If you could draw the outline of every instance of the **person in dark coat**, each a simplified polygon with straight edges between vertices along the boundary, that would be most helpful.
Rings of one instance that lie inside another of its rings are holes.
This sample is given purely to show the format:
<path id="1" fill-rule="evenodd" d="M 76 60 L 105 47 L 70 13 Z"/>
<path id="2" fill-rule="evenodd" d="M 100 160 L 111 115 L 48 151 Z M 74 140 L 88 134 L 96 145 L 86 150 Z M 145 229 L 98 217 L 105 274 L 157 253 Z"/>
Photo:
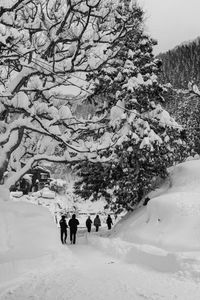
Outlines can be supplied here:
<path id="1" fill-rule="evenodd" d="M 65 216 L 62 216 L 60 222 L 59 221 L 60 227 L 61 240 L 62 244 L 66 244 L 67 234 L 67 229 L 68 227 L 66 221 Z"/>
<path id="2" fill-rule="evenodd" d="M 148 198 L 147 196 L 144 201 L 143 206 L 146 206 L 150 200 L 149 196 Z"/>
<path id="3" fill-rule="evenodd" d="M 86 221 L 86 226 L 89 233 L 91 232 L 92 219 L 91 221 L 90 217 L 89 215 Z"/>
<path id="4" fill-rule="evenodd" d="M 100 215 L 97 215 L 94 220 L 94 225 L 96 228 L 96 232 L 98 232 L 100 225 L 101 227 L 101 222 L 99 216 Z"/>
<path id="5" fill-rule="evenodd" d="M 110 215 L 109 214 L 106 221 L 108 228 L 108 230 L 110 230 L 112 226 L 111 226 L 113 223 L 112 219 Z"/>
<path id="6" fill-rule="evenodd" d="M 70 228 L 70 240 L 72 245 L 72 243 L 75 244 L 76 242 L 76 238 L 77 228 L 79 224 L 79 222 L 77 218 L 76 220 L 76 216 L 77 215 L 73 214 L 71 219 L 70 219 L 68 224 Z"/>

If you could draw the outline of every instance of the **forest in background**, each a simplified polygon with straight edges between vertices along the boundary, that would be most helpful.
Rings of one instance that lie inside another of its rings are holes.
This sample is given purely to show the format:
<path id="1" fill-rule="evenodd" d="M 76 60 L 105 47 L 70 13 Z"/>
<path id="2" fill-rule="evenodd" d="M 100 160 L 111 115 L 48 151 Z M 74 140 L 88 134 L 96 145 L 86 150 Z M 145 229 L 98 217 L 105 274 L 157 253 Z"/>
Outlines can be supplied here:
<path id="1" fill-rule="evenodd" d="M 179 45 L 173 49 L 166 52 L 158 55 L 158 58 L 162 60 L 162 64 L 161 71 L 162 71 L 159 77 L 163 83 L 170 83 L 175 88 L 181 89 L 186 89 L 189 81 L 200 82 L 200 39 L 199 37 L 193 41 L 192 41 Z"/>
<path id="2" fill-rule="evenodd" d="M 166 87 L 166 89 L 164 97 L 165 101 L 163 105 L 168 112 L 175 118 L 177 122 L 181 124 L 185 127 L 184 138 L 192 150 L 192 152 L 200 154 L 200 119 L 199 115 L 200 109 L 198 90 L 197 93 L 191 92 L 188 86 L 195 84 L 197 89 L 198 89 L 200 81 L 200 58 L 199 54 L 200 50 L 200 39 L 199 37 L 194 40 L 184 43 L 175 47 L 175 48 L 164 53 L 159 54 L 158 57 L 162 62 L 161 71 L 159 75 L 160 80 Z"/>

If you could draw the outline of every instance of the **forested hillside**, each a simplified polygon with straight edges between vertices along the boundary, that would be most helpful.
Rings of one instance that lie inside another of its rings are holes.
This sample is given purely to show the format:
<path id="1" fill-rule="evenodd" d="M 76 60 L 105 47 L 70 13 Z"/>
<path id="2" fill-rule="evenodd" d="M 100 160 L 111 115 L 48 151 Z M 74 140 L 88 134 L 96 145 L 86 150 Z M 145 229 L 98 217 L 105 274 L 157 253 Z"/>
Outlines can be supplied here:
<path id="1" fill-rule="evenodd" d="M 198 84 L 200 81 L 200 38 L 194 39 L 194 41 L 182 44 L 169 51 L 165 53 L 159 54 L 159 58 L 163 61 L 162 68 L 162 72 L 160 76 L 161 81 L 165 83 L 170 83 L 176 88 L 187 88 L 188 82 L 192 80 Z"/>

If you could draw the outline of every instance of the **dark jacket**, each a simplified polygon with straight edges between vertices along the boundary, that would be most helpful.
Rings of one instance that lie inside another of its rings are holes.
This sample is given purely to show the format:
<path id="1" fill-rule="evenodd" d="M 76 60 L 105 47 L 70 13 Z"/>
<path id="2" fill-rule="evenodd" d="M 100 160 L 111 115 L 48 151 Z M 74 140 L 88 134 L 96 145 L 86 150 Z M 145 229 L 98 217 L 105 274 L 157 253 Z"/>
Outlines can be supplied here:
<path id="1" fill-rule="evenodd" d="M 144 201 L 143 206 L 146 206 L 150 200 L 149 196 L 148 198 L 147 196 Z"/>
<path id="2" fill-rule="evenodd" d="M 72 232 L 76 232 L 77 230 L 77 226 L 79 225 L 79 221 L 74 217 L 72 217 L 69 221 L 68 226 L 69 224 L 70 229 Z"/>
<path id="3" fill-rule="evenodd" d="M 101 226 L 101 222 L 99 217 L 95 217 L 94 222 L 94 226 Z"/>
<path id="4" fill-rule="evenodd" d="M 92 221 L 92 220 L 88 218 L 86 221 L 86 227 L 91 227 Z"/>
<path id="5" fill-rule="evenodd" d="M 113 224 L 112 219 L 111 217 L 108 217 L 106 221 L 107 224 L 109 225 Z"/>
<path id="6" fill-rule="evenodd" d="M 59 223 L 60 225 L 61 230 L 63 230 L 63 231 L 67 229 L 68 227 L 65 219 L 61 219 Z"/>

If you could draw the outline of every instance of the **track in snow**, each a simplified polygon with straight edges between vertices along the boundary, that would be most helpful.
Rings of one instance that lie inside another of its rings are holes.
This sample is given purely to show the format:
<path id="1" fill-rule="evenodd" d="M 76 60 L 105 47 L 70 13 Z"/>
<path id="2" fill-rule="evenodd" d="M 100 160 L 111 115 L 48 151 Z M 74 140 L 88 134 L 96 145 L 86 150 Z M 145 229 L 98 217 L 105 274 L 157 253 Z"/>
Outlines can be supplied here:
<path id="1" fill-rule="evenodd" d="M 15 284 L 0 296 L 0 300 L 102 300 L 107 299 L 120 300 L 124 299 L 129 300 L 141 300 L 139 299 L 158 300 L 164 299 L 169 300 L 177 299 L 184 300 L 199 300 L 200 294 L 200 288 L 198 283 L 186 278 L 180 274 L 165 274 L 146 269 L 133 265 L 126 264 L 110 257 L 91 246 L 87 242 L 86 236 L 81 233 L 78 237 L 78 243 L 75 245 L 68 245 L 62 247 L 69 247 L 72 253 L 72 259 L 70 263 L 67 256 L 63 256 L 62 260 L 51 266 L 46 270 L 33 274 Z"/>

